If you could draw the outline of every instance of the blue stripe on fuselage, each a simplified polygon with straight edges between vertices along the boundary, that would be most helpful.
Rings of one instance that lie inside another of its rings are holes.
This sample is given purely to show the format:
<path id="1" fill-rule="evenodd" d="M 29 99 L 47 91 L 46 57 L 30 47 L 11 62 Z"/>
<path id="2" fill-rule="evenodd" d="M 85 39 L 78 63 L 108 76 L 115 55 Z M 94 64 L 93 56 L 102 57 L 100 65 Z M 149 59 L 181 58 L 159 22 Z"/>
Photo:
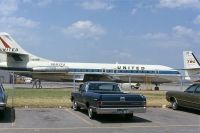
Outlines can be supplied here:
<path id="1" fill-rule="evenodd" d="M 105 69 L 69 69 L 69 72 L 80 73 L 118 73 L 122 74 L 124 73 L 128 74 L 126 73 L 134 74 L 138 73 L 143 74 L 181 74 L 177 71 L 163 70 L 157 71 L 159 70 L 121 70 Z"/>

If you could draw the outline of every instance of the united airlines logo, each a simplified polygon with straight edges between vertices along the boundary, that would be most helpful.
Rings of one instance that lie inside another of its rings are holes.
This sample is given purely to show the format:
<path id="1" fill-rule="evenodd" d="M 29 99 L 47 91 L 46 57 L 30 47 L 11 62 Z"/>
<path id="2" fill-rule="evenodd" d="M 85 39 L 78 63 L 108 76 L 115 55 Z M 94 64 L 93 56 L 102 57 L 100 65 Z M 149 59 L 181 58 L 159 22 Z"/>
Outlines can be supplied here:
<path id="1" fill-rule="evenodd" d="M 120 66 L 122 65 L 116 67 L 118 68 L 116 69 L 121 70 L 145 70 L 145 67 L 137 66 Z"/>

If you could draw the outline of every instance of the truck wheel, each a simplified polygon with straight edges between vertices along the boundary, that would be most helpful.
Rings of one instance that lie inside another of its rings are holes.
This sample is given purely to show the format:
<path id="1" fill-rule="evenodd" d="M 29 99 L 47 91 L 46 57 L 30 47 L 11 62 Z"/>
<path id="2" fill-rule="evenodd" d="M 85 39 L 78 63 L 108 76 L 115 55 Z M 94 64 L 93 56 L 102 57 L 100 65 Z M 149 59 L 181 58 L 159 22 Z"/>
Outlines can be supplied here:
<path id="1" fill-rule="evenodd" d="M 0 113 L 0 118 L 4 118 L 5 110 L 1 110 Z"/>
<path id="2" fill-rule="evenodd" d="M 76 111 L 80 110 L 80 108 L 75 100 L 73 100 L 73 103 L 72 108 L 75 112 Z"/>
<path id="3" fill-rule="evenodd" d="M 130 120 L 133 119 L 133 113 L 129 113 L 131 114 L 125 114 L 125 118 Z"/>
<path id="4" fill-rule="evenodd" d="M 96 114 L 92 109 L 90 106 L 88 109 L 88 115 L 90 119 L 94 119 L 96 115 Z"/>
<path id="5" fill-rule="evenodd" d="M 178 109 L 178 105 L 177 101 L 173 98 L 172 102 L 171 100 L 171 105 L 173 110 L 177 110 Z"/>

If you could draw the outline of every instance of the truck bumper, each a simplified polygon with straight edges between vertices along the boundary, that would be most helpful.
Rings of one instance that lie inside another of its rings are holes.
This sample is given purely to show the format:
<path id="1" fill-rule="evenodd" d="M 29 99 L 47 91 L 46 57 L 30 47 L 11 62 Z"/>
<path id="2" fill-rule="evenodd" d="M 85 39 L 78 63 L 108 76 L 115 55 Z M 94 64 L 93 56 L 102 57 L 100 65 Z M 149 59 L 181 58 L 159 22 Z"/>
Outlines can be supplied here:
<path id="1" fill-rule="evenodd" d="M 135 107 L 133 108 L 94 108 L 94 111 L 98 114 L 123 114 L 138 113 L 145 113 L 146 111 L 146 107 Z"/>

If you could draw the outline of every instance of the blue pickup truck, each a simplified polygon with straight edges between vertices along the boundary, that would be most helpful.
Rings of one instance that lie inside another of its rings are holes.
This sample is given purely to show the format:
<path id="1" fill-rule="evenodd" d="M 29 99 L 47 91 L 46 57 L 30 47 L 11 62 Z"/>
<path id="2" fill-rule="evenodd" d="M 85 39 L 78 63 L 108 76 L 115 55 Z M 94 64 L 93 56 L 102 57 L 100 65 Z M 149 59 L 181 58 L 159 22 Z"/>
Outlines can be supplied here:
<path id="1" fill-rule="evenodd" d="M 122 114 L 129 119 L 133 119 L 133 113 L 145 113 L 146 111 L 146 99 L 143 95 L 126 93 L 122 92 L 117 83 L 111 82 L 101 82 L 92 81 L 84 83 L 81 87 L 80 87 L 78 91 L 72 92 L 71 95 L 72 106 L 73 110 L 86 109 L 88 110 L 88 115 L 90 119 L 94 119 L 97 114 Z"/>

